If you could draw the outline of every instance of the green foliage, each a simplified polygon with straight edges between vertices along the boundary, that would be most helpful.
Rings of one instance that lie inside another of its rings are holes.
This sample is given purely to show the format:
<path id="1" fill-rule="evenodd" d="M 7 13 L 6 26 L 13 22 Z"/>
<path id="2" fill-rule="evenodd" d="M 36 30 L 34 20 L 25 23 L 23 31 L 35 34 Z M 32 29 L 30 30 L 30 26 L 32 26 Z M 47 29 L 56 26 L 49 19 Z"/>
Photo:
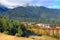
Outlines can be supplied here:
<path id="1" fill-rule="evenodd" d="M 27 29 L 23 24 L 20 24 L 20 22 L 15 20 L 9 20 L 8 18 L 4 17 L 0 17 L 0 32 L 2 32 L 9 35 L 15 35 L 19 37 L 22 36 L 27 36 L 28 33 L 30 33 Z"/>
<path id="2" fill-rule="evenodd" d="M 9 34 L 9 31 L 5 31 L 2 33 Z"/>
<path id="3" fill-rule="evenodd" d="M 0 17 L 0 32 L 2 32 L 6 34 L 14 35 L 18 32 L 21 36 L 22 34 L 21 27 L 19 30 L 18 28 L 20 27 L 19 22 L 12 20 L 7 19 L 9 18 L 4 17 Z"/>
<path id="4" fill-rule="evenodd" d="M 11 19 L 14 19 L 22 21 L 24 21 L 27 22 L 25 21 L 32 22 L 37 22 L 48 23 L 52 23 L 54 19 L 55 22 L 60 22 L 60 10 L 56 9 L 51 9 L 44 7 L 43 6 L 39 7 L 27 6 L 29 7 L 18 7 L 16 8 L 3 13 L 2 12 L 2 16 L 5 15 L 3 16 L 7 16 Z"/>
<path id="5" fill-rule="evenodd" d="M 53 37 L 59 39 L 59 35 L 53 35 Z"/>
<path id="6" fill-rule="evenodd" d="M 17 32 L 15 36 L 20 37 L 22 35 L 18 33 Z"/>
<path id="7" fill-rule="evenodd" d="M 17 31 L 16 36 L 17 36 L 19 37 L 23 35 L 23 32 L 19 26 L 18 29 L 18 33 Z"/>

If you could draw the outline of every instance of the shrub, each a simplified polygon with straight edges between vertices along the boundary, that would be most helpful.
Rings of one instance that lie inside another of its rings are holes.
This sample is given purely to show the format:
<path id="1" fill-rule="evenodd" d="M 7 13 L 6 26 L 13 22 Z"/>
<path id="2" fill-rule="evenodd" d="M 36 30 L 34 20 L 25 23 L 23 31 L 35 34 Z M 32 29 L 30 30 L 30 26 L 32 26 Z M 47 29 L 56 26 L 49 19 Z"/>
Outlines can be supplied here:
<path id="1" fill-rule="evenodd" d="M 9 34 L 9 31 L 5 31 L 2 33 Z"/>

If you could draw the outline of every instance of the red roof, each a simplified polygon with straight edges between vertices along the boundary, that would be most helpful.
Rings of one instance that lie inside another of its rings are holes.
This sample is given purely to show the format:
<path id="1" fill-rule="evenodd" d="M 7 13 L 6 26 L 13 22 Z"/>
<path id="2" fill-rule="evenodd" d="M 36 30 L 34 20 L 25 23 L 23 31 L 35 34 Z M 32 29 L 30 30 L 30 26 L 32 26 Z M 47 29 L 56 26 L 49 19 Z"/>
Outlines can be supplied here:
<path id="1" fill-rule="evenodd" d="M 48 28 L 48 30 L 60 30 L 60 28 Z"/>

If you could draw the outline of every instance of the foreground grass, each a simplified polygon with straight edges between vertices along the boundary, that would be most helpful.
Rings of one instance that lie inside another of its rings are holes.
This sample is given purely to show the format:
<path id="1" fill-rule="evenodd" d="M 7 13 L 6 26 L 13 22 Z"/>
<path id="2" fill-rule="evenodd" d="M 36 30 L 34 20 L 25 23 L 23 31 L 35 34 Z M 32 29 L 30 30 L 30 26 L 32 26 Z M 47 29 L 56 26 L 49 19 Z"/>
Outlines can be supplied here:
<path id="1" fill-rule="evenodd" d="M 47 36 L 40 36 L 42 37 L 38 36 L 30 36 L 30 38 L 37 40 L 58 40 L 58 39 Z"/>
<path id="2" fill-rule="evenodd" d="M 12 36 L 0 33 L 0 40 L 34 40 L 30 38 L 20 37 Z"/>
<path id="3" fill-rule="evenodd" d="M 29 38 L 23 37 L 19 37 L 8 35 L 0 33 L 0 40 L 59 40 L 48 36 L 30 36 Z"/>

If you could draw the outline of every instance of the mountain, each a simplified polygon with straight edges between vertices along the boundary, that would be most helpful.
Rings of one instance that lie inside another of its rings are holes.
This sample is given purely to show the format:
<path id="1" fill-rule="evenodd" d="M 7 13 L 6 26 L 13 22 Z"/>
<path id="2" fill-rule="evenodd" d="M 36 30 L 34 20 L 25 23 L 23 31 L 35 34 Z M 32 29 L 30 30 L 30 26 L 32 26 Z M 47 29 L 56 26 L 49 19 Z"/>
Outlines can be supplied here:
<path id="1" fill-rule="evenodd" d="M 55 20 L 56 22 L 60 22 L 60 9 L 52 9 L 41 6 L 40 7 L 38 6 L 30 6 L 24 7 L 20 6 L 20 7 L 15 8 L 4 13 L 4 14 L 2 15 L 7 16 L 11 19 L 20 19 L 22 21 L 32 21 L 45 22 L 50 22 L 51 19 L 53 23 Z M 41 20 L 43 21 L 40 21 Z"/>
<path id="2" fill-rule="evenodd" d="M 9 9 L 3 5 L 0 4 L 0 13 L 8 11 Z"/>

